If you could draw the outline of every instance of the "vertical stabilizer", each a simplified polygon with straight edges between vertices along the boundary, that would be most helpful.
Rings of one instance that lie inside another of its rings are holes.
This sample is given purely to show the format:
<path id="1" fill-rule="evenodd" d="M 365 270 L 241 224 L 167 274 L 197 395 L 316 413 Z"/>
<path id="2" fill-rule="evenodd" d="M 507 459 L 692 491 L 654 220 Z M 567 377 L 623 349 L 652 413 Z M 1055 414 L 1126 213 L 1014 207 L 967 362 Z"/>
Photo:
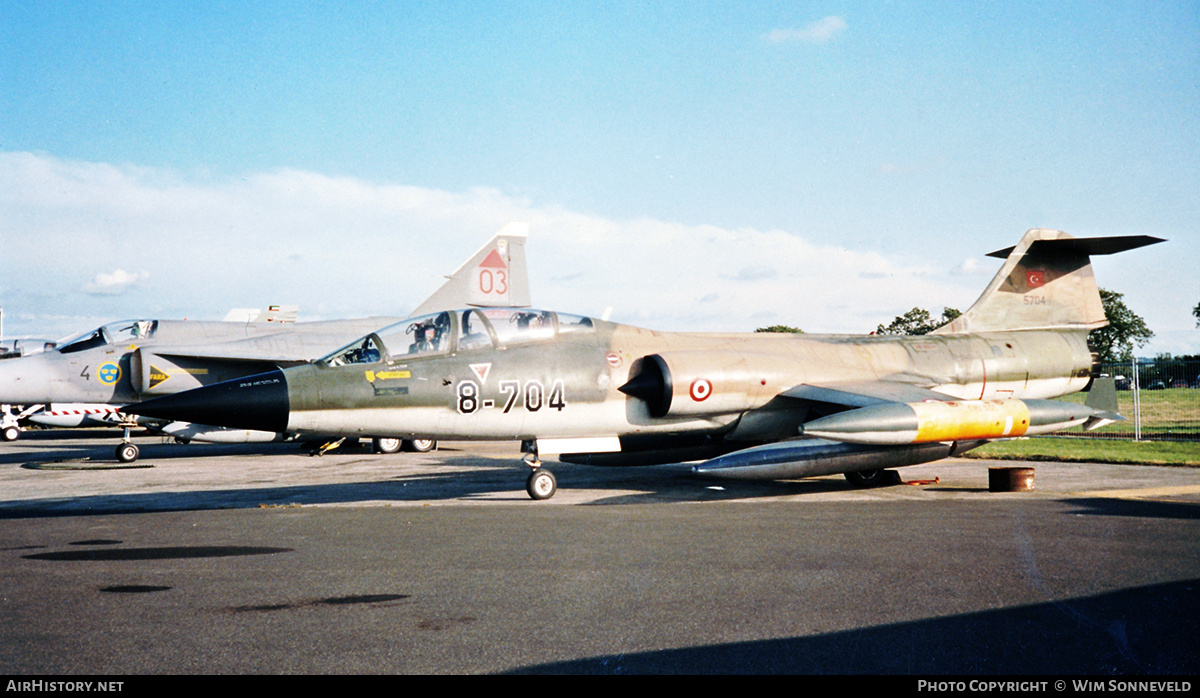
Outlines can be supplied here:
<path id="1" fill-rule="evenodd" d="M 1151 236 L 1132 236 L 1097 238 L 1075 238 L 1058 230 L 1030 229 L 1016 246 L 990 253 L 989 256 L 1005 259 L 1005 263 L 981 296 L 963 315 L 933 333 L 948 334 L 1026 329 L 1067 328 L 1089 330 L 1105 326 L 1107 322 L 1090 262 L 1090 256 L 1112 254 L 1164 241 Z"/>
<path id="2" fill-rule="evenodd" d="M 507 225 L 465 263 L 431 296 L 409 315 L 416 316 L 444 310 L 468 306 L 489 307 L 527 307 L 531 304 L 525 256 L 525 243 L 528 232 L 528 223 L 514 222 Z"/>

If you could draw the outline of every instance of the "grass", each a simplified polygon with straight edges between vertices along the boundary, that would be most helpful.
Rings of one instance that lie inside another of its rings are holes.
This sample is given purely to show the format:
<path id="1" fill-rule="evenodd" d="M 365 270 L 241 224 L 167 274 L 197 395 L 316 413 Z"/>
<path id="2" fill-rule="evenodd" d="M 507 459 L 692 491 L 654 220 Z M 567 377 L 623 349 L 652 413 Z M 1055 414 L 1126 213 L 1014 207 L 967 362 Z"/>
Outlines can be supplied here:
<path id="1" fill-rule="evenodd" d="M 1084 432 L 1079 428 L 1063 431 L 1061 436 L 1049 436 L 991 442 L 966 454 L 966 457 L 1018 460 L 1163 465 L 1200 467 L 1200 390 L 1185 388 L 1140 391 L 1141 436 L 1145 440 L 1133 441 L 1134 421 L 1133 392 L 1118 391 L 1118 410 L 1127 420 L 1090 432 Z M 1075 393 L 1058 399 L 1079 403 L 1085 401 L 1086 393 Z M 1108 438 L 1093 438 L 1098 435 Z"/>
<path id="2" fill-rule="evenodd" d="M 1061 437 L 1034 437 L 991 442 L 967 453 L 964 457 L 1009 460 L 1110 463 L 1200 467 L 1200 442 L 1150 441 Z"/>
<path id="3" fill-rule="evenodd" d="M 1200 438 L 1200 390 L 1187 388 L 1175 388 L 1162 390 L 1140 390 L 1141 435 L 1145 438 Z M 1134 394 L 1130 391 L 1118 391 L 1118 412 L 1127 419 L 1096 430 L 1093 434 L 1113 436 L 1117 435 L 1132 436 L 1134 429 Z M 1087 393 L 1076 393 L 1057 399 L 1083 404 Z M 1083 433 L 1078 428 L 1064 433 Z"/>

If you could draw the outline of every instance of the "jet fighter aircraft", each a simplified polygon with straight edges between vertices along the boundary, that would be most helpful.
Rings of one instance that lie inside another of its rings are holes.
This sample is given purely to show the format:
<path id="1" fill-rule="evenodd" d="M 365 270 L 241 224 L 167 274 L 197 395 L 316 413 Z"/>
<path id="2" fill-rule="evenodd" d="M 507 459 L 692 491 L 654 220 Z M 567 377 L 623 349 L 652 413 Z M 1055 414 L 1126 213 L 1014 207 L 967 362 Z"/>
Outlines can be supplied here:
<path id="1" fill-rule="evenodd" d="M 551 497 L 557 486 L 553 475 L 540 465 L 540 455 L 557 454 L 565 462 L 629 464 L 704 460 L 693 471 L 714 477 L 784 479 L 843 472 L 854 484 L 871 485 L 888 479 L 890 468 L 927 462 L 960 453 L 991 439 L 1044 433 L 1079 425 L 1091 428 L 1121 417 L 1110 410 L 1049 400 L 1088 387 L 1094 371 L 1086 333 L 1107 323 L 1089 259 L 1162 241 L 1151 237 L 1075 238 L 1056 230 L 1032 229 L 1015 246 L 991 254 L 1006 261 L 979 299 L 960 317 L 929 335 L 905 337 L 663 333 L 574 315 L 536 310 L 470 309 L 432 313 L 377 330 L 318 361 L 155 399 L 125 409 L 133 414 L 272 431 L 446 439 L 522 440 L 531 471 L 526 488 L 535 500 Z"/>
<path id="2" fill-rule="evenodd" d="M 179 392 L 280 367 L 303 364 L 361 335 L 399 321 L 399 316 L 298 323 L 278 320 L 289 311 L 276 309 L 250 322 L 215 322 L 140 319 L 112 323 L 72 338 L 45 352 L 0 362 L 0 403 L 19 405 L 49 405 L 40 415 L 26 411 L 22 417 L 53 427 L 105 422 L 119 425 L 116 408 L 145 398 Z M 468 259 L 416 312 L 462 305 L 528 307 L 530 297 L 524 252 L 528 225 L 516 222 L 506 227 Z M 160 427 L 164 432 L 186 440 L 245 442 L 277 441 L 284 435 L 173 421 Z M 137 458 L 137 447 L 128 440 L 128 424 L 125 438 L 117 450 L 118 459 L 127 463 Z M 372 435 L 379 451 L 399 450 L 402 442 L 387 435 Z M 433 442 L 409 442 L 408 446 L 420 450 L 431 448 Z M 5 439 L 16 438 L 16 427 L 5 423 Z M 48 407 L 53 403 L 70 403 L 67 409 Z"/>

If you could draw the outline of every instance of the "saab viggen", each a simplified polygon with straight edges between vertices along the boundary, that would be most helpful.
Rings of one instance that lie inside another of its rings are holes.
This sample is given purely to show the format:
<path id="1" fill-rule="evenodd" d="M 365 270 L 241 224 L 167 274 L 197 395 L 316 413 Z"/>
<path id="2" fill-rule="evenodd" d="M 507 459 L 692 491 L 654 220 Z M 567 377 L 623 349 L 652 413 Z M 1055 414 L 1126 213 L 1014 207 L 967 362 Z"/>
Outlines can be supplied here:
<path id="1" fill-rule="evenodd" d="M 82 334 L 41 353 L 0 362 L 0 404 L 42 406 L 41 410 L 27 409 L 19 415 L 40 425 L 58 427 L 106 425 L 127 427 L 125 437 L 116 452 L 118 460 L 129 463 L 138 457 L 138 447 L 129 440 L 129 420 L 123 422 L 117 408 L 130 403 L 308 362 L 364 334 L 401 321 L 399 316 L 295 323 L 295 308 L 273 309 L 248 322 L 141 319 L 111 323 Z M 530 297 L 524 251 L 528 227 L 524 222 L 507 225 L 453 273 L 433 295 L 412 312 L 414 316 L 461 306 L 529 307 Z M 192 421 L 142 419 L 138 421 L 183 441 L 266 442 L 290 438 L 286 432 L 265 432 Z M 404 447 L 428 451 L 436 442 L 395 439 L 385 434 L 371 436 L 378 451 L 391 452 Z M 16 416 L 5 410 L 4 439 L 17 439 Z"/>
<path id="2" fill-rule="evenodd" d="M 315 362 L 154 399 L 125 409 L 134 414 L 262 430 L 351 436 L 386 435 L 408 439 L 521 440 L 531 472 L 525 485 L 534 499 L 550 498 L 558 485 L 539 457 L 555 453 L 561 461 L 611 465 L 698 461 L 693 470 L 708 477 L 786 479 L 841 473 L 857 485 L 877 484 L 894 475 L 886 469 L 944 459 L 990 440 L 1044 433 L 1081 425 L 1089 429 L 1119 418 L 1111 409 L 1050 400 L 1089 387 L 1094 359 L 1087 343 L 1088 332 L 1107 323 L 1089 259 L 1163 241 L 1149 236 L 1075 238 L 1056 230 L 1032 229 L 1015 246 L 991 254 L 1006 261 L 981 296 L 963 315 L 928 335 L 914 336 L 665 333 L 552 311 L 472 308 L 428 314 L 377 330 Z"/>

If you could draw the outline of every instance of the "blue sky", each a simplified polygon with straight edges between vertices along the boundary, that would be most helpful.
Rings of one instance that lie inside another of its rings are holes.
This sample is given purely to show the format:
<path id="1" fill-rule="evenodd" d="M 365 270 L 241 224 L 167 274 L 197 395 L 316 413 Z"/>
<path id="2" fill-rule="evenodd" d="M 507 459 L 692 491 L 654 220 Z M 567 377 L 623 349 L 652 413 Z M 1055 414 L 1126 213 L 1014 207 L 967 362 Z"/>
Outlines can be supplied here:
<path id="1" fill-rule="evenodd" d="M 529 259 L 535 303 L 665 329 L 745 330 L 779 321 L 816 332 L 866 332 L 912 307 L 967 307 L 998 265 L 983 254 L 1012 244 L 1029 227 L 1056 227 L 1078 236 L 1149 233 L 1171 242 L 1095 263 L 1101 285 L 1119 291 L 1159 336 L 1141 352 L 1200 353 L 1192 309 L 1200 300 L 1200 3 L 792 3 L 617 2 L 601 3 L 26 3 L 0 4 L 0 296 L 7 334 L 61 334 L 133 315 L 220 318 L 228 308 L 296 302 L 304 318 L 403 313 L 421 301 L 465 257 L 510 219 L 530 221 Z"/>

